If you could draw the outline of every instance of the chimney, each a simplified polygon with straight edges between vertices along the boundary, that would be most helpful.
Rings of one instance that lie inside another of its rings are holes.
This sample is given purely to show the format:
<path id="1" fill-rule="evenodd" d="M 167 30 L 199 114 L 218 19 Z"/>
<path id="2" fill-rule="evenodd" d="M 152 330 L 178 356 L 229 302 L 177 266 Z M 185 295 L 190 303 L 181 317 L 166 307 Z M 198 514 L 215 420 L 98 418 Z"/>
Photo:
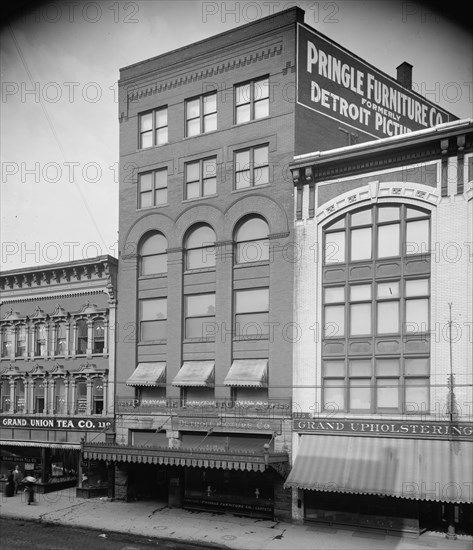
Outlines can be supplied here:
<path id="1" fill-rule="evenodd" d="M 412 72 L 413 66 L 407 62 L 404 62 L 397 67 L 397 81 L 403 86 L 409 89 L 412 89 Z"/>

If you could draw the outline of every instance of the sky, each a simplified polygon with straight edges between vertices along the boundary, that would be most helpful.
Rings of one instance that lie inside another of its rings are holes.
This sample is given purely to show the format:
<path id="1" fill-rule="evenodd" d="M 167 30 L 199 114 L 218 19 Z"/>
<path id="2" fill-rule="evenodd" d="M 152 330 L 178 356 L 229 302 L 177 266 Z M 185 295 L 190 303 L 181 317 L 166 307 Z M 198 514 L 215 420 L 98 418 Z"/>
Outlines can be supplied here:
<path id="1" fill-rule="evenodd" d="M 413 65 L 413 89 L 460 118 L 473 118 L 473 41 L 471 33 L 462 19 L 413 2 L 372 0 L 363 2 L 357 0 L 280 2 L 271 0 L 229 2 L 144 0 L 130 1 L 69 1 L 28 3 L 23 12 L 13 13 L 0 30 L 1 101 L 0 106 L 0 151 L 1 169 L 0 208 L 1 270 L 7 270 L 77 260 L 107 254 L 118 257 L 118 143 L 119 135 L 117 89 L 120 68 L 212 36 L 296 5 L 305 10 L 305 23 L 319 31 L 394 78 L 397 66 L 405 60 Z"/>

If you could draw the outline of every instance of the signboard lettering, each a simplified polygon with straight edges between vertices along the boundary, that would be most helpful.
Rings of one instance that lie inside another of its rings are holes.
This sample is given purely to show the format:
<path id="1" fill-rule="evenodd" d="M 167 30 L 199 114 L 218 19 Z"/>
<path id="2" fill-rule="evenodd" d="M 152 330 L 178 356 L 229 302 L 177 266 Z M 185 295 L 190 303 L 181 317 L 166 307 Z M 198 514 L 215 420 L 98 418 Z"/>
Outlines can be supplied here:
<path id="1" fill-rule="evenodd" d="M 104 430 L 112 426 L 112 420 L 109 418 L 90 418 L 70 417 L 61 418 L 57 417 L 43 418 L 24 416 L 20 417 L 4 416 L 0 416 L 0 423 L 1 427 L 36 429 L 58 429 L 65 430 L 69 429 L 78 430 Z"/>
<path id="2" fill-rule="evenodd" d="M 379 138 L 389 137 L 427 128 L 450 121 L 455 118 L 446 111 L 387 77 L 360 59 L 318 34 L 302 25 L 298 25 L 298 62 L 297 73 L 298 103 L 310 109 Z"/>
<path id="3" fill-rule="evenodd" d="M 473 433 L 473 424 L 465 423 L 449 424 L 451 423 L 427 422 L 381 421 L 359 420 L 330 420 L 310 419 L 304 418 L 294 420 L 294 430 L 300 432 L 323 433 L 353 433 L 369 435 L 398 435 L 407 437 L 412 436 L 431 437 L 435 438 L 453 436 L 472 439 Z"/>

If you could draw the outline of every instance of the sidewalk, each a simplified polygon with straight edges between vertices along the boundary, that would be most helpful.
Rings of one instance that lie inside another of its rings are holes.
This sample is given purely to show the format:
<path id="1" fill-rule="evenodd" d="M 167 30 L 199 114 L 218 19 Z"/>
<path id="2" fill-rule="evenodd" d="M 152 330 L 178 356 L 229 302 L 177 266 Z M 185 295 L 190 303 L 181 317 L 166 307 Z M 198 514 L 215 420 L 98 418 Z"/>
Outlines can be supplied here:
<path id="1" fill-rule="evenodd" d="M 100 532 L 112 531 L 129 533 L 154 538 L 161 538 L 191 542 L 196 541 L 206 544 L 241 550 L 309 550 L 324 549 L 345 550 L 386 549 L 409 550 L 431 548 L 446 550 L 473 550 L 473 537 L 459 536 L 456 541 L 447 540 L 442 533 L 426 533 L 417 538 L 390 536 L 374 531 L 356 531 L 342 528 L 312 525 L 298 525 L 226 515 L 188 511 L 180 509 L 169 509 L 165 503 L 147 502 L 111 502 L 106 499 L 86 499 L 76 498 L 74 488 L 57 492 L 43 495 L 35 495 L 36 503 L 28 507 L 24 493 L 8 498 L 0 493 L 0 516 L 18 518 L 96 529 Z"/>

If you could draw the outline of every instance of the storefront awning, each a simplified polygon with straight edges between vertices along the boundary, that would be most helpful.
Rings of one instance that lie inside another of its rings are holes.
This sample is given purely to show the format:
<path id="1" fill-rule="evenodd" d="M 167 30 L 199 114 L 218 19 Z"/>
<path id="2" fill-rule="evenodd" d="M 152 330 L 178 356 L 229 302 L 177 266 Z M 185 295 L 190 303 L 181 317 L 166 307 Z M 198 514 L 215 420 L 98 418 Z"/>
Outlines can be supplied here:
<path id="1" fill-rule="evenodd" d="M 172 384 L 176 386 L 193 387 L 213 387 L 214 383 L 214 361 L 187 361 L 189 362 L 184 362 L 176 377 L 173 380 Z"/>
<path id="2" fill-rule="evenodd" d="M 149 362 L 147 363 L 139 363 L 130 377 L 126 382 L 126 385 L 131 386 L 164 386 L 166 383 L 166 362 Z"/>
<path id="3" fill-rule="evenodd" d="M 302 435 L 293 467 L 284 486 L 318 491 L 382 495 L 421 500 L 466 503 L 473 503 L 473 442 L 465 441 L 432 440 L 367 437 Z"/>
<path id="4" fill-rule="evenodd" d="M 247 360 L 237 360 L 233 361 L 232 365 L 225 379 L 224 383 L 226 386 L 239 387 L 252 387 L 263 388 L 267 386 L 267 379 L 268 361 L 265 359 L 251 359 Z"/>
<path id="5" fill-rule="evenodd" d="M 154 464 L 191 467 L 195 467 L 264 472 L 270 467 L 283 474 L 288 463 L 288 453 L 276 452 L 267 452 L 251 453 L 247 450 L 238 453 L 238 450 L 224 451 L 185 449 L 154 448 L 133 446 L 123 446 L 112 444 L 89 444 L 85 443 L 83 447 L 83 458 L 94 460 L 105 460 L 119 462 Z"/>
<path id="6" fill-rule="evenodd" d="M 61 443 L 54 443 L 34 441 L 24 441 L 4 440 L 0 440 L 0 445 L 8 446 L 27 447 L 42 447 L 56 449 L 71 449 L 80 450 L 80 443 L 75 444 Z"/>

